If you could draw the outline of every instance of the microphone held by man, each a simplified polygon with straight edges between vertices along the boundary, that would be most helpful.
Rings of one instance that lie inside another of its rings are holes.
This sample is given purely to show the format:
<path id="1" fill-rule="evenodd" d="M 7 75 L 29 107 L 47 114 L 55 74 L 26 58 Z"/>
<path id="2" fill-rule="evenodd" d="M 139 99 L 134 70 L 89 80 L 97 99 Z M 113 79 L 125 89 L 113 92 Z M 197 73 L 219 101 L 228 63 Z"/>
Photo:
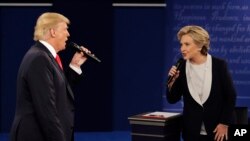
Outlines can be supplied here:
<path id="1" fill-rule="evenodd" d="M 72 47 L 76 49 L 78 50 L 76 51 L 82 52 L 88 56 L 89 57 L 97 61 L 97 62 L 101 62 L 102 61 L 93 54 L 89 52 L 87 52 L 84 50 L 77 44 L 73 42 L 70 42 L 68 46 Z"/>

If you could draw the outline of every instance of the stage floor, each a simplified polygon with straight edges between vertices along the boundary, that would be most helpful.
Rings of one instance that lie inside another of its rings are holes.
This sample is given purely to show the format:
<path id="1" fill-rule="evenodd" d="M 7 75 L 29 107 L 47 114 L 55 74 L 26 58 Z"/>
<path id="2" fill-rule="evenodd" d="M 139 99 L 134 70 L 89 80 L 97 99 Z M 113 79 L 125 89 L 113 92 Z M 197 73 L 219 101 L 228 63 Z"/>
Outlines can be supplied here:
<path id="1" fill-rule="evenodd" d="M 76 132 L 75 135 L 75 141 L 131 141 L 130 131 L 114 131 L 110 132 Z M 0 141 L 9 141 L 7 133 L 1 133 L 0 136 Z"/>

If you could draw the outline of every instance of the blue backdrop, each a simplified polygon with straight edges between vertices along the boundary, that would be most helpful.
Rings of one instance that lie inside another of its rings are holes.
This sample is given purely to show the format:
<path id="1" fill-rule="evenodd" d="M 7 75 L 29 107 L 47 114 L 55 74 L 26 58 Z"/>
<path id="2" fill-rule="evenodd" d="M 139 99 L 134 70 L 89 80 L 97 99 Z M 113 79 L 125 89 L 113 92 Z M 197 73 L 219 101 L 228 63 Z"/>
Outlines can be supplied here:
<path id="1" fill-rule="evenodd" d="M 112 7 L 111 1 L 95 0 L 86 0 L 83 5 L 66 0 L 54 1 L 55 7 L 0 7 L 0 44 L 1 62 L 0 66 L 1 72 L 0 115 L 0 132 L 8 132 L 14 115 L 16 86 L 16 75 L 19 65 L 24 54 L 32 43 L 33 29 L 36 19 L 42 12 L 49 11 L 60 11 L 71 19 L 72 23 L 69 28 L 71 32 L 71 39 L 76 42 L 88 46 L 104 63 L 98 64 L 90 60 L 84 69 L 86 76 L 82 83 L 75 88 L 77 96 L 76 105 L 77 109 L 76 114 L 77 131 L 102 130 L 129 130 L 129 122 L 127 117 L 144 112 L 159 110 L 172 111 L 182 111 L 182 103 L 171 105 L 166 102 L 165 97 L 165 82 L 169 68 L 175 63 L 178 56 L 179 46 L 176 36 L 177 31 L 183 26 L 189 24 L 197 24 L 204 27 L 210 32 L 211 38 L 211 54 L 226 59 L 228 63 L 234 82 L 237 92 L 237 106 L 249 106 L 250 100 L 248 94 L 250 82 L 249 76 L 250 71 L 249 38 L 248 39 L 250 29 L 249 20 L 250 11 L 248 6 L 250 3 L 246 0 L 222 0 L 218 1 L 202 0 L 166 0 L 167 7 Z M 68 58 L 68 54 L 63 54 L 64 58 Z"/>
<path id="2" fill-rule="evenodd" d="M 171 1 L 167 0 L 166 17 L 166 38 L 165 42 L 166 52 L 166 72 L 170 68 L 173 63 L 176 62 L 180 46 L 176 36 L 177 33 L 180 28 L 186 25 L 198 25 L 203 27 L 210 33 L 211 43 L 211 47 L 210 54 L 218 57 L 223 58 L 228 62 L 228 66 L 230 70 L 237 93 L 237 101 L 236 106 L 245 106 L 250 107 L 250 98 L 249 94 L 250 82 L 250 31 L 250 1 L 248 0 L 220 0 L 216 1 L 206 0 L 177 0 Z M 168 104 L 164 98 L 163 102 L 163 106 L 165 111 L 182 111 L 182 101 L 177 104 L 173 105 Z"/>
<path id="3" fill-rule="evenodd" d="M 73 89 L 76 95 L 76 131 L 99 131 L 122 130 L 128 130 L 130 126 L 127 118 L 135 114 L 162 109 L 162 92 L 163 86 L 164 47 L 165 7 L 112 7 L 112 0 L 87 0 L 80 2 L 72 2 L 69 0 L 53 0 L 53 7 L 0 7 L 0 36 L 1 66 L 0 113 L 0 132 L 9 132 L 14 115 L 16 91 L 16 76 L 20 62 L 23 56 L 33 43 L 33 30 L 37 17 L 42 13 L 48 11 L 54 11 L 62 13 L 68 17 L 72 21 L 69 30 L 71 35 L 70 40 L 87 47 L 101 59 L 103 63 L 97 63 L 90 59 L 83 67 L 83 71 L 85 75 L 83 81 Z M 67 65 L 71 55 L 69 51 L 62 52 L 63 65 Z"/>

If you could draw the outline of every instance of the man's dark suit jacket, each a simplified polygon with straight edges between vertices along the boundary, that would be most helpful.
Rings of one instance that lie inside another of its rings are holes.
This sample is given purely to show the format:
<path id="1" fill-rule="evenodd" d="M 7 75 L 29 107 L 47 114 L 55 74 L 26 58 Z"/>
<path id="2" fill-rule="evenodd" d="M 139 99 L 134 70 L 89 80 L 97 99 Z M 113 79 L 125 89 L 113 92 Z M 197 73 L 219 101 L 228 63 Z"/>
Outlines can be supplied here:
<path id="1" fill-rule="evenodd" d="M 16 111 L 13 124 L 11 130 L 11 141 L 71 141 L 72 139 L 74 123 L 74 96 L 69 84 L 70 79 L 65 77 L 64 71 L 62 71 L 52 55 L 49 51 L 44 45 L 37 41 L 36 44 L 30 48 L 24 57 L 20 66 L 17 79 L 17 92 Z M 75 78 L 80 76 L 73 71 L 74 70 L 69 69 L 70 78 Z"/>
<path id="2" fill-rule="evenodd" d="M 176 80 L 171 89 L 172 90 L 166 92 L 167 96 L 168 103 L 175 103 L 180 100 L 183 95 L 184 108 L 183 106 L 183 138 L 187 141 L 199 141 L 200 132 L 202 120 L 204 122 L 208 135 L 212 137 L 213 135 L 213 131 L 216 127 L 218 123 L 227 124 L 225 125 L 230 125 L 232 121 L 233 113 L 235 104 L 236 94 L 230 75 L 227 68 L 226 62 L 218 58 L 212 57 L 212 84 L 211 88 L 210 95 L 207 100 L 203 105 L 203 107 L 199 104 L 192 98 L 188 88 L 186 74 L 186 60 L 180 70 L 180 76 Z"/>

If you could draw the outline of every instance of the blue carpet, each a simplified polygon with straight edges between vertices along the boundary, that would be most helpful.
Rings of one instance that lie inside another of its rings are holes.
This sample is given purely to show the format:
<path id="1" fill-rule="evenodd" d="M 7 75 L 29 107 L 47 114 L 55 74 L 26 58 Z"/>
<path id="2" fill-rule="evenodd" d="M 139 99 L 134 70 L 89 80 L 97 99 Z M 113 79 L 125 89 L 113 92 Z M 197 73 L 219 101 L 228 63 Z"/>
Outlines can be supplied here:
<path id="1" fill-rule="evenodd" d="M 8 134 L 6 133 L 0 133 L 0 141 L 9 141 L 8 138 Z"/>
<path id="2" fill-rule="evenodd" d="M 130 131 L 113 131 L 111 132 L 76 132 L 75 135 L 75 141 L 131 141 Z M 1 133 L 0 136 L 0 141 L 9 141 L 8 138 L 8 134 L 6 133 Z"/>
<path id="3" fill-rule="evenodd" d="M 112 132 L 87 132 L 75 133 L 75 141 L 131 141 L 130 132 L 128 131 L 114 131 Z"/>

